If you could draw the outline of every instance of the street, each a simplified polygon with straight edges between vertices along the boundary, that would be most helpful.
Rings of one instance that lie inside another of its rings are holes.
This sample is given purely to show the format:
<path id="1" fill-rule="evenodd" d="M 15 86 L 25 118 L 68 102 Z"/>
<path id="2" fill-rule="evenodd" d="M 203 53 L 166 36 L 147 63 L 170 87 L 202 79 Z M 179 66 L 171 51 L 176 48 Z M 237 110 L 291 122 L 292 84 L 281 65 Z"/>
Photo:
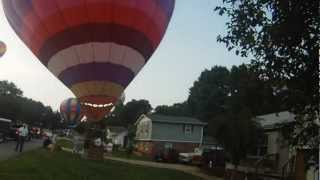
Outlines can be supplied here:
<path id="1" fill-rule="evenodd" d="M 19 152 L 15 152 L 14 150 L 16 145 L 16 141 L 10 141 L 6 143 L 1 143 L 0 146 L 0 161 L 5 160 L 9 158 L 19 154 Z M 41 147 L 42 143 L 42 140 L 34 139 L 32 140 L 24 143 L 24 147 L 23 152 L 27 151 Z"/>

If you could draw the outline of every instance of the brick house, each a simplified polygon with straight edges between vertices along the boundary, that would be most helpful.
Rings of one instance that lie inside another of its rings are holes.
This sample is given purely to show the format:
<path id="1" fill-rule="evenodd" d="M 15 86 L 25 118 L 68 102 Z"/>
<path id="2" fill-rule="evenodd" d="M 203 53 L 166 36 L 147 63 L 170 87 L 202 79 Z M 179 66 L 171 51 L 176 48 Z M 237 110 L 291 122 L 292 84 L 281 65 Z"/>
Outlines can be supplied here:
<path id="1" fill-rule="evenodd" d="M 198 147 L 202 144 L 203 138 L 203 129 L 206 124 L 197 119 L 188 117 L 174 116 L 170 116 L 155 114 L 150 114 L 146 115 L 143 115 L 137 120 L 135 124 L 137 128 L 136 133 L 136 145 L 138 152 L 142 153 L 149 156 L 153 156 L 160 151 L 169 148 L 173 148 L 180 152 L 190 152 L 194 151 L 194 148 Z"/>

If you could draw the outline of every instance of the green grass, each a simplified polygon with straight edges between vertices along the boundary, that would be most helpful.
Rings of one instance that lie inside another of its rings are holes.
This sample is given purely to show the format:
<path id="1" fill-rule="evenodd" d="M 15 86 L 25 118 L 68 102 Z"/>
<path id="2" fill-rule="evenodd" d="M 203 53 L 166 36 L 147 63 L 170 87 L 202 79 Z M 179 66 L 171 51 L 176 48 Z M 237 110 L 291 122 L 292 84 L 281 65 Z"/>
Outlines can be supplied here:
<path id="1" fill-rule="evenodd" d="M 56 145 L 60 146 L 61 147 L 70 148 L 68 149 L 73 149 L 73 142 L 71 140 L 65 139 L 59 139 L 56 141 Z"/>
<path id="2" fill-rule="evenodd" d="M 201 179 L 181 172 L 171 170 L 153 168 L 133 165 L 112 161 L 99 161 L 85 160 L 76 155 L 62 151 L 51 153 L 43 149 L 39 149 L 34 151 L 23 153 L 15 158 L 0 162 L 0 179 L 3 180 L 73 180 L 99 180 L 103 179 L 114 180 L 174 180 L 180 179 L 187 180 L 199 180 Z"/>

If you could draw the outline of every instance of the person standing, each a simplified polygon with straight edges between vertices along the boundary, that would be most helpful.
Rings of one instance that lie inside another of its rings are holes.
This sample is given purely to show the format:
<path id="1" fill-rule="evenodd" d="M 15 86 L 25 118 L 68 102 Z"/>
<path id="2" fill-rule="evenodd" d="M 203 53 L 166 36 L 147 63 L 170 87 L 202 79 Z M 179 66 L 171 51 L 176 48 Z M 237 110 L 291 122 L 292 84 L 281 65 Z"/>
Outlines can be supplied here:
<path id="1" fill-rule="evenodd" d="M 18 130 L 18 135 L 17 144 L 15 150 L 16 151 L 20 150 L 18 151 L 22 152 L 25 139 L 27 137 L 28 133 L 28 129 L 26 124 L 23 124 Z"/>

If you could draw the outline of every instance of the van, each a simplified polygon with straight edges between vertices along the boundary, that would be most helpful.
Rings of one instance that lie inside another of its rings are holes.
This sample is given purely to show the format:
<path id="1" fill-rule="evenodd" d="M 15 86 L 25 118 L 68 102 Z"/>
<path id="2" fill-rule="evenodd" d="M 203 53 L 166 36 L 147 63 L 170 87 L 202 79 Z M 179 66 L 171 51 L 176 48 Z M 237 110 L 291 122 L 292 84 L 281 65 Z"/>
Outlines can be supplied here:
<path id="1" fill-rule="evenodd" d="M 9 135 L 10 131 L 10 126 L 12 122 L 13 121 L 8 119 L 2 118 L 0 118 L 0 143 L 3 143 L 7 141 L 7 136 Z"/>

